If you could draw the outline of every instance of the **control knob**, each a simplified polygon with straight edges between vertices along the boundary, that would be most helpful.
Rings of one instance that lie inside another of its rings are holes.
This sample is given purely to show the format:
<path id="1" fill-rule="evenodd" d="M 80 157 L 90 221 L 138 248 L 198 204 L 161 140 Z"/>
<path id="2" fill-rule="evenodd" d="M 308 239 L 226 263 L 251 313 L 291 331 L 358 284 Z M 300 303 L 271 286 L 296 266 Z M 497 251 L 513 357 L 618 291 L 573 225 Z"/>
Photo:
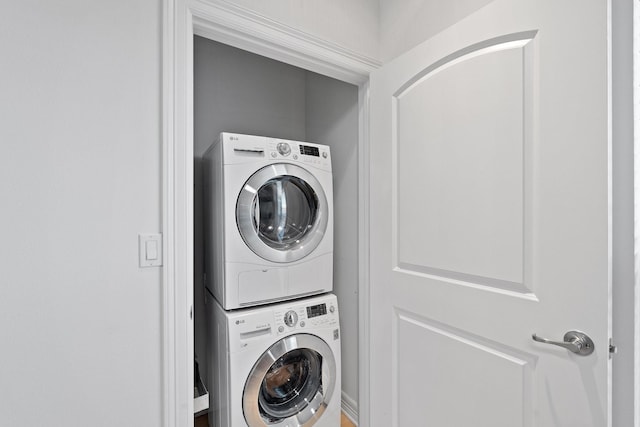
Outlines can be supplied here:
<path id="1" fill-rule="evenodd" d="M 296 312 L 292 310 L 289 310 L 284 316 L 284 323 L 289 327 L 294 327 L 296 324 L 298 320 L 298 316 Z"/>
<path id="2" fill-rule="evenodd" d="M 291 148 L 289 144 L 287 143 L 282 142 L 278 143 L 276 147 L 278 152 L 283 156 L 288 156 L 291 152 Z"/>

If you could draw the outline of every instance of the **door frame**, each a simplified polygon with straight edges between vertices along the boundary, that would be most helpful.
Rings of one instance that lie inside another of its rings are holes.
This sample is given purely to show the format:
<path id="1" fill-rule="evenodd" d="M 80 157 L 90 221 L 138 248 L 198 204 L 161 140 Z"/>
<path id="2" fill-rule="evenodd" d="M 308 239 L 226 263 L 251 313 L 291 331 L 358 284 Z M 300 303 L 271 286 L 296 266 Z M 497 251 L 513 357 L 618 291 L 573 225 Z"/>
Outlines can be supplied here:
<path id="1" fill-rule="evenodd" d="M 162 0 L 162 33 L 162 218 L 164 265 L 162 273 L 162 344 L 162 385 L 161 398 L 163 427 L 185 427 L 193 424 L 193 321 L 192 317 L 193 283 L 193 36 L 198 35 L 357 85 L 359 89 L 359 219 L 359 336 L 358 340 L 360 361 L 358 414 L 360 426 L 368 427 L 369 401 L 369 269 L 368 226 L 369 168 L 368 75 L 382 63 L 319 38 L 276 22 L 246 9 L 221 0 Z M 640 234 L 634 226 L 634 220 L 640 221 L 640 209 L 634 212 L 632 199 L 640 201 L 640 184 L 634 189 L 634 168 L 640 172 L 640 156 L 633 162 L 634 135 L 640 148 L 640 122 L 632 116 L 613 122 L 614 188 L 625 190 L 613 199 L 613 221 L 623 231 L 613 236 L 614 266 L 613 337 L 620 350 L 613 363 L 614 397 L 615 412 L 629 414 L 636 427 L 640 427 L 640 301 L 640 275 L 634 272 L 635 265 L 640 263 Z M 613 40 L 633 47 L 633 33 L 640 33 L 640 8 L 629 1 L 612 4 Z M 623 82 L 620 90 L 613 89 L 613 106 L 621 112 L 629 108 L 629 88 L 637 86 L 639 78 L 629 71 L 629 53 L 616 54 L 614 50 L 612 79 Z M 635 67 L 640 69 L 640 54 L 635 59 Z M 624 426 L 624 420 L 618 423 L 614 417 L 614 426 Z M 636 15 L 635 27 L 628 19 Z M 620 345 L 623 339 L 627 343 L 626 350 Z"/>
<path id="2" fill-rule="evenodd" d="M 612 149 L 611 157 L 612 195 L 612 267 L 613 345 L 617 345 L 618 353 L 613 356 L 613 398 L 612 407 L 614 427 L 634 426 L 640 427 L 640 269 L 640 226 L 640 204 L 640 116 L 633 112 L 640 104 L 640 49 L 640 45 L 636 44 L 640 39 L 640 4 L 636 1 L 625 0 L 610 2 L 611 30 L 610 35 L 611 77 L 610 81 Z"/>
<path id="3" fill-rule="evenodd" d="M 368 291 L 368 193 L 369 160 L 368 155 L 368 81 L 370 72 L 381 66 L 378 61 L 291 27 L 285 26 L 245 8 L 220 0 L 163 0 L 162 35 L 162 216 L 164 263 L 162 275 L 162 385 L 161 399 L 163 427 L 193 427 L 193 359 L 194 355 L 193 292 L 193 192 L 193 36 L 197 35 L 358 86 L 359 122 L 358 161 L 359 199 L 358 262 L 359 280 L 358 287 L 359 400 L 357 409 L 361 425 L 368 426 L 368 390 L 369 386 L 368 343 L 369 296 Z M 353 402 L 343 401 L 344 409 L 354 415 Z"/>

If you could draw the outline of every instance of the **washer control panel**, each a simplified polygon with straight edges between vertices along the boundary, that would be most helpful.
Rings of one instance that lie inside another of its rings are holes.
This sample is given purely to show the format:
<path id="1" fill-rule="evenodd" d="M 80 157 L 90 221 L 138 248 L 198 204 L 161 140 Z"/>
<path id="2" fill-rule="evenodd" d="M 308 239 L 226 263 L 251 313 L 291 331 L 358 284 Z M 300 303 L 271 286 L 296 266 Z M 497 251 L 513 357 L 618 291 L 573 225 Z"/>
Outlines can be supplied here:
<path id="1" fill-rule="evenodd" d="M 330 326 L 334 327 L 338 325 L 338 317 L 337 306 L 334 300 L 316 301 L 305 303 L 293 304 L 289 306 L 284 306 L 274 312 L 276 328 L 278 334 L 285 334 L 294 331 L 300 332 L 307 328 L 328 327 Z"/>
<path id="2" fill-rule="evenodd" d="M 274 338 L 295 333 L 308 333 L 313 334 L 314 330 L 329 329 L 333 331 L 334 339 L 339 339 L 339 310 L 336 296 L 332 294 L 326 294 L 318 296 L 269 305 L 225 312 L 219 307 L 214 314 L 220 323 L 224 322 L 228 330 L 228 352 L 234 353 L 257 347 L 263 347 L 266 342 L 274 343 Z"/>

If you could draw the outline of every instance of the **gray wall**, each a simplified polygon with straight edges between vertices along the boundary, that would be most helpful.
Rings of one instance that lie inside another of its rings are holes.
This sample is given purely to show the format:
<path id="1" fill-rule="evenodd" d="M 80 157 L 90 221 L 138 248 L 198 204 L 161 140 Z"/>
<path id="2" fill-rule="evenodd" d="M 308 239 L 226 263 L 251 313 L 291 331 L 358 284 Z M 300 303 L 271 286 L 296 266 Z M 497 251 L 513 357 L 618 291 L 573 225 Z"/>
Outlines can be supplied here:
<path id="1" fill-rule="evenodd" d="M 334 174 L 334 214 L 335 218 L 334 239 L 334 292 L 337 296 L 340 306 L 342 341 L 342 387 L 344 401 L 357 412 L 358 404 L 358 222 L 358 87 L 313 73 L 308 73 L 306 98 L 306 132 L 309 141 L 330 145 L 331 149 Z"/>
<path id="2" fill-rule="evenodd" d="M 161 3 L 155 0 L 116 0 L 112 1 L 76 0 L 3 2 L 0 18 L 0 94 L 0 347 L 0 426 L 161 426 L 161 268 L 138 268 L 137 233 L 161 232 L 161 135 L 160 79 L 161 65 Z"/>
<path id="3" fill-rule="evenodd" d="M 305 140 L 305 88 L 306 74 L 304 70 L 203 38 L 194 37 L 194 184 L 195 188 L 194 201 L 194 319 L 195 349 L 203 378 L 208 378 L 206 348 L 207 338 L 204 282 L 204 241 L 203 237 L 201 156 L 222 131 L 233 132 L 301 140 Z"/>
<path id="4" fill-rule="evenodd" d="M 306 71 L 289 65 L 200 37 L 195 36 L 194 44 L 194 155 L 199 158 L 222 131 L 270 136 L 279 138 L 305 140 L 305 91 Z"/>
<path id="5" fill-rule="evenodd" d="M 194 122 L 195 132 L 195 244 L 194 284 L 196 349 L 203 377 L 207 379 L 206 352 L 207 331 L 204 299 L 203 272 L 202 203 L 200 157 L 221 131 L 253 134 L 323 143 L 331 146 L 334 176 L 334 234 L 335 244 L 334 289 L 339 299 L 343 348 L 343 392 L 352 407 L 357 410 L 358 386 L 358 334 L 357 330 L 358 242 L 358 194 L 357 148 L 358 142 L 358 87 L 202 38 L 195 37 Z"/>

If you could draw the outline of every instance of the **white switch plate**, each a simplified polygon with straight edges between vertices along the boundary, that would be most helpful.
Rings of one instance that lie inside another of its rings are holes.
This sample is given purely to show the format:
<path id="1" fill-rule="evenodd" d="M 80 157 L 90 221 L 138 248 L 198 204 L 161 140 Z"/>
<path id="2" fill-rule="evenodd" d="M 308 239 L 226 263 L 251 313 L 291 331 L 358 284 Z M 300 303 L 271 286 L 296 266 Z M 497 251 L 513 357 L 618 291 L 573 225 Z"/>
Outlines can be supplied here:
<path id="1" fill-rule="evenodd" d="M 139 234 L 139 267 L 151 267 L 162 266 L 162 234 Z"/>

